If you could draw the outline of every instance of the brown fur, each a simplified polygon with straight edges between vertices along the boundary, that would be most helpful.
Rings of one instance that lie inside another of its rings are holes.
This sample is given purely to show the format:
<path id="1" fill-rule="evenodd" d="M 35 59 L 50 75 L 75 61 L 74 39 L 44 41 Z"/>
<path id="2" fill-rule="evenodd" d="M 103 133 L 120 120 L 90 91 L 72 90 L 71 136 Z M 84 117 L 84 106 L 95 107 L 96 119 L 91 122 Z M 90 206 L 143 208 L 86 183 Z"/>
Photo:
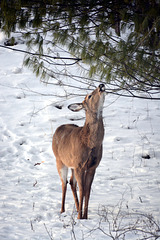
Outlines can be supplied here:
<path id="1" fill-rule="evenodd" d="M 82 213 L 83 199 L 85 198 L 83 218 L 87 219 L 88 215 L 88 205 L 90 194 L 91 185 L 94 177 L 95 171 L 101 159 L 102 155 L 102 143 L 104 135 L 104 129 L 102 115 L 102 110 L 104 98 L 104 86 L 100 85 L 97 89 L 93 91 L 91 99 L 90 100 L 88 95 L 82 103 L 78 105 L 78 110 L 82 106 L 86 112 L 86 119 L 85 123 L 83 127 L 78 127 L 77 125 L 71 124 L 62 125 L 57 128 L 53 137 L 52 147 L 56 158 L 57 168 L 59 174 L 62 182 L 62 203 L 61 212 L 65 212 L 65 198 L 67 186 L 67 168 L 72 168 L 72 175 L 70 181 L 71 187 L 75 201 L 76 206 L 78 213 L 78 218 L 81 219 L 82 217 Z M 78 199 L 76 189 L 78 183 L 79 190 L 79 202 Z"/>

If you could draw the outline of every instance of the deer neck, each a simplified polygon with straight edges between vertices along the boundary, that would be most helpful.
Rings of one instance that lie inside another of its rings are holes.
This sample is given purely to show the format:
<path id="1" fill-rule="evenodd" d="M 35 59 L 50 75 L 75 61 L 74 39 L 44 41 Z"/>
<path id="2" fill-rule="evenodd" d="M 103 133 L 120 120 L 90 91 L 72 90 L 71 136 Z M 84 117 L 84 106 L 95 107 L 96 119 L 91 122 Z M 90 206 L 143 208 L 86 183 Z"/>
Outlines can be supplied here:
<path id="1" fill-rule="evenodd" d="M 86 120 L 84 125 L 82 129 L 82 142 L 87 146 L 90 148 L 93 148 L 102 143 L 104 134 L 104 130 L 102 114 L 99 118 L 98 120 L 96 116 L 94 118 L 88 117 L 86 115 Z"/>

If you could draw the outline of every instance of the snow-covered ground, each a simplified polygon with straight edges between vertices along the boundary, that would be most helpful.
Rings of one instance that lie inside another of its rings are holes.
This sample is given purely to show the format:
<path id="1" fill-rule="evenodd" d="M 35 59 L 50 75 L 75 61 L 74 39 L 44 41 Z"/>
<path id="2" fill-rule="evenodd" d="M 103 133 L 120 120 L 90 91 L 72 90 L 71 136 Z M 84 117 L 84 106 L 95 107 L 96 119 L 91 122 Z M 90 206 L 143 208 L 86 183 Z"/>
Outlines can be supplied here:
<path id="1" fill-rule="evenodd" d="M 51 148 L 52 136 L 56 128 L 61 124 L 72 122 L 71 119 L 82 119 L 85 113 L 71 113 L 67 107 L 68 103 L 81 101 L 83 97 L 66 100 L 53 96 L 61 93 L 61 89 L 52 85 L 48 86 L 41 83 L 31 71 L 23 67 L 24 54 L 0 48 L 0 183 L 0 240 L 43 240 L 52 239 L 56 240 L 63 239 L 111 239 L 123 229 L 128 228 L 134 223 L 144 225 L 143 230 L 151 220 L 151 214 L 157 223 L 160 219 L 160 102 L 156 101 L 121 98 L 111 95 L 106 96 L 104 111 L 105 132 L 103 158 L 97 170 L 92 187 L 89 209 L 89 220 L 78 220 L 71 191 L 68 184 L 66 204 L 66 213 L 60 215 L 61 199 L 61 189 L 60 180 L 56 168 L 55 158 Z M 125 239 L 141 239 L 145 233 L 137 232 L 126 231 Z M 83 125 L 85 119 L 73 121 L 76 125 Z M 14 47 L 25 48 L 21 44 Z M 56 108 L 57 104 L 61 105 L 62 109 Z M 151 226 L 153 232 L 156 226 Z"/>

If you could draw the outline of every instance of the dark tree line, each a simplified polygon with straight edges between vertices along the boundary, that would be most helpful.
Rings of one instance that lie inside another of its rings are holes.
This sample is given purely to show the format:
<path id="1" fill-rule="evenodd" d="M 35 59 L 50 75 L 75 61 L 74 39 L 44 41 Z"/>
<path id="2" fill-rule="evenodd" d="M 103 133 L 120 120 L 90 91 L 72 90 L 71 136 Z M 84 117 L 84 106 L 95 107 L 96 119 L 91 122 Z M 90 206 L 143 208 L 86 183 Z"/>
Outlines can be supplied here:
<path id="1" fill-rule="evenodd" d="M 109 92 L 116 94 L 141 97 L 140 93 L 144 93 L 146 98 L 156 98 L 155 94 L 160 92 L 160 0 L 109 0 L 87 0 L 83 1 L 45 0 L 39 1 L 35 0 L 31 1 L 23 0 L 4 0 L 0 2 L 0 26 L 3 31 L 10 36 L 14 33 L 19 33 L 24 40 L 28 48 L 25 60 L 25 65 L 31 67 L 36 74 L 42 76 L 42 80 L 48 78 L 49 83 L 65 85 L 66 84 L 63 80 L 64 75 L 70 78 L 70 85 L 72 85 L 72 80 L 85 84 L 86 87 L 97 81 L 105 82 Z M 82 75 L 73 73 L 70 70 L 73 65 L 78 65 L 83 71 Z M 12 36 L 11 40 L 12 45 L 16 43 L 16 39 Z"/>

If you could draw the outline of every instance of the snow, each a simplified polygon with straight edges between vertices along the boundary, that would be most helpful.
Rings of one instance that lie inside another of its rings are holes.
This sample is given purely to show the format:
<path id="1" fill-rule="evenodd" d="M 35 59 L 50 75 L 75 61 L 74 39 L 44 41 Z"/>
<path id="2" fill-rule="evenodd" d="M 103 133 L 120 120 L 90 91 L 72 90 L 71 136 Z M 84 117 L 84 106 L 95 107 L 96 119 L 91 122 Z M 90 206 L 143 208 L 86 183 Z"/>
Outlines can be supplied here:
<path id="1" fill-rule="evenodd" d="M 69 119 L 75 119 L 74 123 L 80 125 L 84 123 L 84 113 L 73 113 L 66 107 L 72 103 L 82 101 L 82 96 L 64 100 L 55 95 L 64 93 L 62 89 L 51 85 L 45 85 L 29 70 L 23 67 L 24 54 L 1 48 L 0 49 L 0 167 L 0 240 L 41 240 L 52 239 L 56 240 L 63 239 L 111 239 L 110 234 L 116 234 L 115 228 L 111 232 L 112 217 L 118 219 L 122 224 L 122 218 L 118 212 L 125 214 L 124 224 L 133 222 L 133 214 L 139 213 L 153 215 L 156 222 L 160 220 L 160 128 L 160 101 L 154 101 L 119 97 L 111 95 L 106 96 L 103 113 L 105 126 L 105 136 L 103 146 L 103 157 L 97 170 L 92 187 L 89 209 L 89 220 L 77 220 L 77 215 L 71 190 L 68 184 L 65 213 L 60 214 L 61 202 L 61 187 L 54 156 L 52 152 L 52 136 L 56 128 L 61 124 L 74 122 Z M 142 239 L 142 233 L 129 232 L 125 239 Z M 26 48 L 22 43 L 13 48 Z M 2 43 L 5 38 L 1 33 L 0 42 Z M 57 108 L 55 104 L 60 104 L 62 109 Z"/>

